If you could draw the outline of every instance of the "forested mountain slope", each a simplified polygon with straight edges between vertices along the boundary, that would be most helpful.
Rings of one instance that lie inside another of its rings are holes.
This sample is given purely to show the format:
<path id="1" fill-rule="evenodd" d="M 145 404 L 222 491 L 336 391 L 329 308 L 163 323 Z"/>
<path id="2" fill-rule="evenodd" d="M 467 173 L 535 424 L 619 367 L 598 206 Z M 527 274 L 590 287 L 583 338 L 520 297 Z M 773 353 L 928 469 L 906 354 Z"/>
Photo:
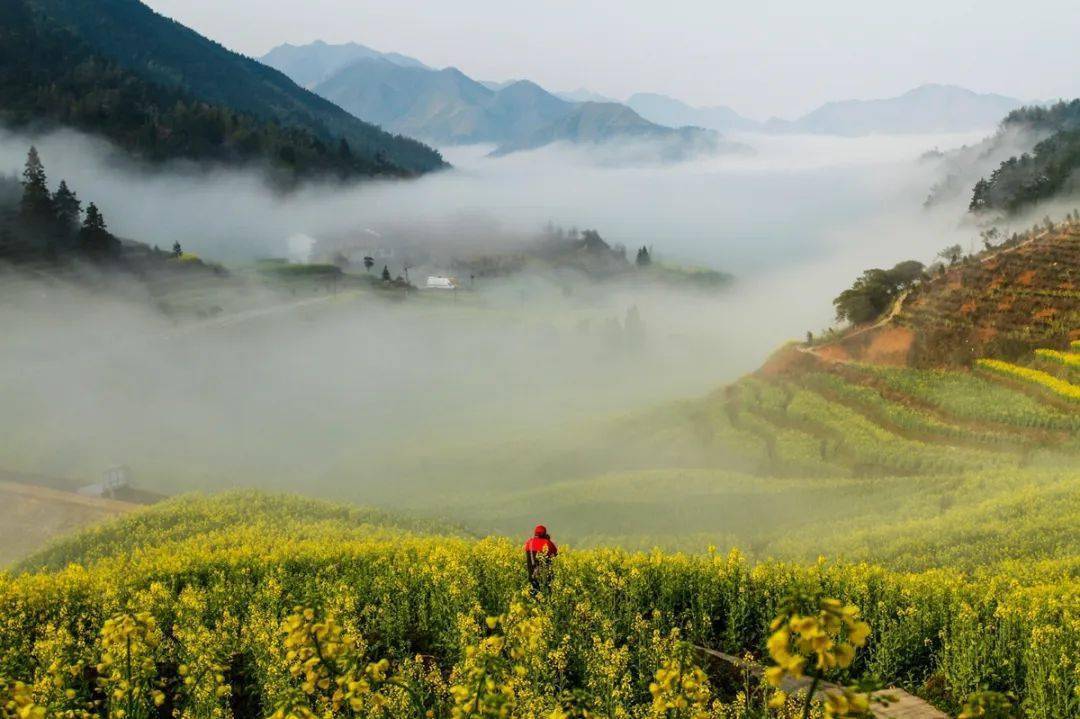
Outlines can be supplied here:
<path id="1" fill-rule="evenodd" d="M 105 136 L 135 156 L 151 160 L 180 158 L 229 162 L 262 161 L 294 175 L 335 174 L 343 176 L 386 174 L 412 175 L 444 166 L 438 153 L 413 140 L 392 135 L 359 120 L 325 100 L 301 88 L 280 73 L 234 53 L 132 0 L 9 0 L 0 9 L 0 118 L 8 125 L 38 129 L 65 126 Z"/>
<path id="2" fill-rule="evenodd" d="M 1022 130 L 1041 139 L 1030 152 L 1011 157 L 1000 164 L 989 176 L 978 181 L 972 193 L 970 209 L 977 212 L 1000 211 L 1012 213 L 1041 201 L 1057 197 L 1062 198 L 1077 195 L 1080 191 L 1076 173 L 1080 166 L 1080 98 L 1067 103 L 1061 102 L 1050 107 L 1027 107 L 1011 112 L 1002 123 L 1003 130 Z"/>

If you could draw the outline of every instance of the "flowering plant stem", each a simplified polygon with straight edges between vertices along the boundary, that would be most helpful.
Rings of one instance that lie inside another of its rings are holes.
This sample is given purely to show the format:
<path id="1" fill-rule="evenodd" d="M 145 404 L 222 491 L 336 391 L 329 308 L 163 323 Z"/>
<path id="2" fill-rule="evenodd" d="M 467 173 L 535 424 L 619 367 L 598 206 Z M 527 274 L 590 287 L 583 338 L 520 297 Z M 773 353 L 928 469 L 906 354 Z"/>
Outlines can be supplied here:
<path id="1" fill-rule="evenodd" d="M 426 712 L 423 700 L 415 688 L 401 681 L 391 679 L 386 681 L 386 685 L 397 687 L 405 691 L 414 707 L 418 719 L 424 719 Z M 442 716 L 437 707 L 433 716 L 437 718 Z"/>
<path id="2" fill-rule="evenodd" d="M 820 677 L 814 674 L 804 704 L 802 716 L 802 719 L 809 719 L 810 716 L 813 698 L 816 692 L 817 687 L 820 681 Z"/>

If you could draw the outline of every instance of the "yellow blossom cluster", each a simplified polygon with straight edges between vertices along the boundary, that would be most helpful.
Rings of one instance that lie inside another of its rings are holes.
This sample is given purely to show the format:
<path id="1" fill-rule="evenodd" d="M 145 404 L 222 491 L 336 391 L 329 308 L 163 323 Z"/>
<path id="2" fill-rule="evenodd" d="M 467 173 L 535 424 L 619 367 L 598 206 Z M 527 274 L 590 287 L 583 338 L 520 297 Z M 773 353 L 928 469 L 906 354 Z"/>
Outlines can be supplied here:
<path id="1" fill-rule="evenodd" d="M 855 605 L 845 605 L 836 599 L 824 599 L 820 604 L 819 609 L 815 614 L 805 615 L 795 613 L 780 616 L 773 620 L 771 627 L 772 633 L 768 641 L 768 651 L 776 665 L 768 670 L 767 679 L 774 686 L 778 686 L 785 677 L 800 678 L 804 676 L 808 659 L 814 659 L 816 669 L 823 671 L 850 666 L 855 656 L 856 649 L 864 646 L 870 634 L 869 624 L 859 619 L 860 611 Z M 841 641 L 842 632 L 846 634 L 846 641 Z"/>
<path id="2" fill-rule="evenodd" d="M 525 656 L 525 646 L 536 637 L 532 623 L 525 619 L 526 628 L 522 635 L 526 644 L 511 639 L 510 632 L 516 618 L 521 618 L 524 611 L 522 605 L 515 604 L 507 615 L 487 617 L 484 623 L 489 635 L 480 640 L 478 644 L 465 648 L 465 670 L 450 691 L 453 698 L 452 719 L 505 719 L 513 715 L 517 702 L 517 693 L 511 680 L 513 675 L 523 676 L 527 670 L 519 663 Z"/>
<path id="3" fill-rule="evenodd" d="M 24 683 L 18 681 L 10 683 L 0 680 L 0 719 L 46 719 L 46 708 L 35 703 L 31 687 Z"/>
<path id="4" fill-rule="evenodd" d="M 362 648 L 356 639 L 347 634 L 333 617 L 319 619 L 312 608 L 296 607 L 294 613 L 282 620 L 281 631 L 284 636 L 285 656 L 290 676 L 299 682 L 300 693 L 287 694 L 272 716 L 276 719 L 313 719 L 318 715 L 310 708 L 312 702 L 324 708 L 328 716 L 337 716 L 346 708 L 351 712 L 378 712 L 390 703 L 381 689 L 396 680 L 391 676 L 389 661 L 384 658 L 375 662 L 364 662 Z"/>
<path id="5" fill-rule="evenodd" d="M 857 649 L 865 646 L 870 633 L 869 625 L 860 619 L 860 608 L 834 599 L 822 599 L 815 613 L 805 615 L 791 608 L 774 619 L 770 627 L 772 632 L 767 643 L 767 648 L 774 665 L 766 670 L 765 677 L 769 684 L 779 689 L 787 680 L 797 682 L 808 676 L 812 679 L 808 693 L 813 695 L 821 679 L 831 670 L 849 668 L 854 660 Z M 865 716 L 869 709 L 869 696 L 864 693 L 845 689 L 826 690 L 824 694 L 826 719 L 842 719 Z M 784 705 L 787 699 L 786 691 L 777 691 L 771 701 L 774 706 Z"/>
<path id="6" fill-rule="evenodd" d="M 655 672 L 654 681 L 650 683 L 649 690 L 653 698 L 651 716 L 666 719 L 708 719 L 711 694 L 706 673 L 691 661 L 689 645 L 681 642 L 676 645 L 675 656 L 668 658 Z"/>
<path id="7" fill-rule="evenodd" d="M 870 697 L 867 693 L 856 691 L 847 687 L 842 687 L 838 689 L 829 689 L 824 692 L 824 715 L 826 719 L 854 719 L 868 716 L 870 711 Z"/>
<path id="8" fill-rule="evenodd" d="M 117 719 L 137 719 L 152 713 L 151 706 L 161 706 L 167 698 L 157 685 L 157 670 L 154 653 L 161 640 L 155 617 L 148 612 L 133 613 L 123 613 L 106 620 L 101 629 L 101 656 L 96 668 L 100 683 L 107 696 L 109 704 L 109 717 Z"/>
<path id="9" fill-rule="evenodd" d="M 1046 372 L 994 359 L 978 359 L 975 364 L 979 367 L 1010 378 L 1031 383 L 1063 398 L 1080 402 L 1080 386 Z"/>

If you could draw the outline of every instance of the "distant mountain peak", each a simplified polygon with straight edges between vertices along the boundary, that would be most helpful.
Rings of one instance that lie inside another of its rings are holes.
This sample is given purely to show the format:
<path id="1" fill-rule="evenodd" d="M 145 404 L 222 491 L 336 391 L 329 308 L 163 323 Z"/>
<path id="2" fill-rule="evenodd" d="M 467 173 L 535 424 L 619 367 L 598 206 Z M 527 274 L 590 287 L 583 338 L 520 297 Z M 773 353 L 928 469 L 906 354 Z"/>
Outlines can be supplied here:
<path id="1" fill-rule="evenodd" d="M 284 43 L 275 47 L 258 60 L 284 73 L 303 87 L 311 88 L 326 80 L 345 67 L 357 61 L 380 59 L 398 66 L 429 69 L 427 65 L 414 58 L 394 52 L 381 52 L 355 42 L 331 44 L 320 39 L 303 45 Z"/>
<path id="2" fill-rule="evenodd" d="M 614 99 L 596 92 L 590 90 L 584 87 L 581 87 L 575 90 L 554 93 L 556 96 L 566 101 L 575 103 L 591 101 L 598 102 L 614 102 Z"/>
<path id="3" fill-rule="evenodd" d="M 758 123 L 742 116 L 731 108 L 724 106 L 694 107 L 680 100 L 657 93 L 642 92 L 634 94 L 627 100 L 627 104 L 646 119 L 659 124 L 671 126 L 692 126 L 708 128 L 722 132 L 739 131 L 747 131 L 759 129 Z"/>
<path id="4" fill-rule="evenodd" d="M 650 161 L 675 161 L 684 160 L 696 155 L 714 153 L 722 149 L 736 149 L 734 145 L 721 146 L 718 135 L 715 131 L 692 127 L 672 128 L 649 122 L 628 106 L 615 102 L 585 102 L 575 105 L 570 113 L 524 138 L 501 145 L 492 153 L 497 156 L 541 147 L 553 143 L 560 142 L 578 145 L 607 146 L 630 143 L 633 155 L 640 159 Z"/>
<path id="5" fill-rule="evenodd" d="M 1020 100 L 995 94 L 978 93 L 956 85 L 926 83 L 894 97 L 865 100 L 855 99 L 825 103 L 813 111 L 790 123 L 769 123 L 776 127 L 782 127 L 788 130 L 853 136 L 874 133 L 916 133 L 959 132 L 996 126 L 1007 113 L 1023 104 Z"/>

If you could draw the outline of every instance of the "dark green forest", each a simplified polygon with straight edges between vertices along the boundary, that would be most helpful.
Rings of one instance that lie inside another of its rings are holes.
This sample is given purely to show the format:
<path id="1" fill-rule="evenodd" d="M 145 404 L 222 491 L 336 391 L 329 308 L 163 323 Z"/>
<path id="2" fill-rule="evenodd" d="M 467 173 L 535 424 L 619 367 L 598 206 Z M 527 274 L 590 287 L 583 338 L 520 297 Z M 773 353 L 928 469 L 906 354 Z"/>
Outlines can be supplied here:
<path id="1" fill-rule="evenodd" d="M 1080 167 L 1080 99 L 1066 103 L 1060 102 L 1050 107 L 1024 107 L 1010 113 L 1003 122 L 1003 128 L 1018 128 L 1050 135 L 1035 145 L 1032 152 L 1009 158 L 993 171 L 989 178 L 979 179 L 974 188 L 969 210 L 974 212 L 997 211 L 1013 213 L 1036 202 L 1058 196 L 1073 194 L 1080 188 L 1074 175 Z"/>
<path id="2" fill-rule="evenodd" d="M 77 193 L 62 179 L 55 191 L 51 191 L 43 163 L 35 147 L 30 147 L 21 179 L 0 176 L 0 259 L 15 262 L 59 262 L 73 258 L 112 263 L 121 256 L 121 242 L 109 231 L 103 214 L 92 201 L 84 206 Z"/>
<path id="3" fill-rule="evenodd" d="M 169 249 L 162 249 L 131 240 L 121 240 L 110 231 L 105 215 L 95 203 L 79 196 L 78 190 L 61 178 L 57 183 L 49 180 L 43 160 L 36 149 L 30 146 L 21 177 L 0 175 L 0 269 L 21 268 L 55 279 L 61 278 L 90 280 L 83 270 L 94 268 L 93 276 L 99 280 L 107 275 L 142 280 L 153 295 L 168 286 L 160 282 L 170 276 L 190 277 L 196 274 L 221 277 L 229 274 L 223 269 L 184 252 L 178 242 Z"/>
<path id="4" fill-rule="evenodd" d="M 345 178 L 377 175 L 410 176 L 444 166 L 439 153 L 411 139 L 390 135 L 300 88 L 278 72 L 229 51 L 133 0 L 6 0 L 0 4 L 0 123 L 12 128 L 36 131 L 67 127 L 106 137 L 139 160 L 154 162 L 176 159 L 233 164 L 263 164 L 281 181 L 324 176 Z"/>

